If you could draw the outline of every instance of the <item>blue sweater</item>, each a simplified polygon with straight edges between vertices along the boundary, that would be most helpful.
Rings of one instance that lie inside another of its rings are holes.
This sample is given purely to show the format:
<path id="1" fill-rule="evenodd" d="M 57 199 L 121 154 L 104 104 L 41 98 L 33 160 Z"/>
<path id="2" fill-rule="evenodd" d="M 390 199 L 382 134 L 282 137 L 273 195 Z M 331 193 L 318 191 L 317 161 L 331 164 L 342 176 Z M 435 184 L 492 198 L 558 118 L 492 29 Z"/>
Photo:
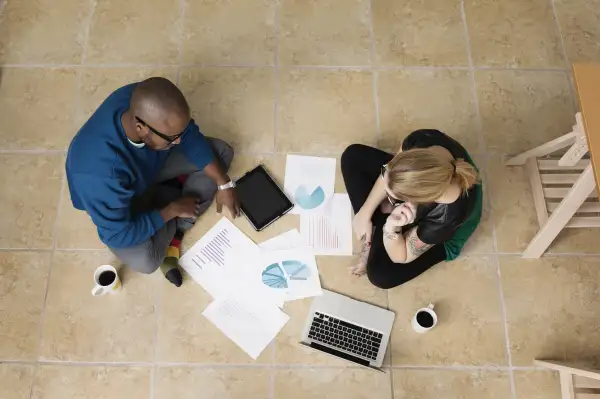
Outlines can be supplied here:
<path id="1" fill-rule="evenodd" d="M 123 87 L 112 93 L 100 106 L 75 136 L 69 147 L 66 163 L 66 171 L 72 203 L 75 208 L 86 211 L 96 225 L 100 239 L 109 247 L 118 248 L 126 248 L 142 243 L 153 235 L 165 224 L 158 210 L 140 214 L 131 214 L 130 204 L 133 197 L 141 194 L 153 183 L 169 152 L 135 147 L 128 140 L 121 122 L 121 115 L 128 110 L 135 83 Z M 213 160 L 214 156 L 210 144 L 200 132 L 198 127 L 192 119 L 179 146 L 188 159 L 202 169 Z"/>

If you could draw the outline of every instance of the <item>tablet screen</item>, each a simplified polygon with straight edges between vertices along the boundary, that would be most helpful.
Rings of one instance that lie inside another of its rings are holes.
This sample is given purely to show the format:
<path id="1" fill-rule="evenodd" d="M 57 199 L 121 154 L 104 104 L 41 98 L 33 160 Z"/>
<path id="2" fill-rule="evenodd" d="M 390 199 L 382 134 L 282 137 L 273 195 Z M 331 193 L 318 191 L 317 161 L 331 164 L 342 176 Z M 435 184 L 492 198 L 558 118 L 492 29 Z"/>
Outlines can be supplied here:
<path id="1" fill-rule="evenodd" d="M 283 192 L 272 179 L 262 166 L 258 166 L 237 180 L 236 185 L 236 192 L 240 201 L 242 210 L 257 230 L 260 230 L 291 209 L 293 205 Z"/>

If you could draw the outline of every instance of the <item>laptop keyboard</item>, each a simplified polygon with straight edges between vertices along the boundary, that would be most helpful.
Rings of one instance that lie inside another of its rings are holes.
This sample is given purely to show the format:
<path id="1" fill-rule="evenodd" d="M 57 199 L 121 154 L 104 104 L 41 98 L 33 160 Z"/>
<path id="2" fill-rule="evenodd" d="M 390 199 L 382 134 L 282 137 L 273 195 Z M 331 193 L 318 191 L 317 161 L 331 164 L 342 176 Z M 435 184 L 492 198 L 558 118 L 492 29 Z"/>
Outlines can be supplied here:
<path id="1" fill-rule="evenodd" d="M 309 331 L 308 337 L 316 341 L 330 345 L 369 359 L 375 360 L 381 345 L 382 334 L 365 328 L 363 328 L 321 313 L 315 311 L 315 315 Z"/>

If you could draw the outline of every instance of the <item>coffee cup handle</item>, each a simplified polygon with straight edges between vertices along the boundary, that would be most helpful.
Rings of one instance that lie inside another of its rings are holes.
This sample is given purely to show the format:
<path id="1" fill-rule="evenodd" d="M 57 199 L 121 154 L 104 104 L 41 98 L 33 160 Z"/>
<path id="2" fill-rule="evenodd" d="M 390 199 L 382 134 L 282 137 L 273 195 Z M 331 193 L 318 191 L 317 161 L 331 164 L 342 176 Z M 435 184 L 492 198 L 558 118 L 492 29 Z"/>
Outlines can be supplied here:
<path id="1" fill-rule="evenodd" d="M 94 296 L 99 296 L 104 294 L 105 292 L 103 287 L 98 285 L 97 285 L 91 290 L 91 294 Z"/>
<path id="2" fill-rule="evenodd" d="M 430 303 L 427 307 L 428 309 L 433 310 L 434 309 L 434 305 Z"/>

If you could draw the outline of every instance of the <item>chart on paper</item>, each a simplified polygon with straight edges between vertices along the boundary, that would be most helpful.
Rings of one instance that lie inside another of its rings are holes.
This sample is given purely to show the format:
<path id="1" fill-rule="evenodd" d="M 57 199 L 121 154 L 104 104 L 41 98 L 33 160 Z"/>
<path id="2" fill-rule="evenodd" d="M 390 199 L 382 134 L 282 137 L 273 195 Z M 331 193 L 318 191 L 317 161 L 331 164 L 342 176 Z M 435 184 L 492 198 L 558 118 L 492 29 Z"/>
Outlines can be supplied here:
<path id="1" fill-rule="evenodd" d="M 231 268 L 227 261 L 228 254 L 239 252 L 250 256 L 259 250 L 255 243 L 246 236 L 230 221 L 226 218 L 222 218 L 199 240 L 190 248 L 186 251 L 179 261 L 181 267 L 214 298 L 228 293 L 232 285 L 232 280 L 229 272 Z"/>
<path id="2" fill-rule="evenodd" d="M 301 226 L 300 231 L 303 238 L 313 249 L 316 255 L 352 255 L 352 237 L 351 214 L 351 205 L 347 194 L 335 194 L 321 213 L 306 214 L 301 216 Z"/>
<path id="3" fill-rule="evenodd" d="M 312 218 L 309 223 L 308 241 L 313 247 L 317 246 L 319 249 L 330 248 L 340 248 L 340 239 L 336 229 L 333 225 L 329 217 L 323 215 L 319 215 Z"/>
<path id="4" fill-rule="evenodd" d="M 287 155 L 284 182 L 284 190 L 290 199 L 292 199 L 295 205 L 291 212 L 293 214 L 303 214 L 322 209 L 334 193 L 336 169 L 336 158 L 329 158 L 295 155 Z"/>
<path id="5" fill-rule="evenodd" d="M 224 228 L 217 232 L 215 236 L 203 247 L 199 249 L 198 253 L 195 253 L 191 259 L 197 266 L 201 269 L 208 264 L 213 263 L 223 267 L 225 266 L 225 253 L 232 248 L 231 243 L 228 237 L 229 233 L 228 229 Z"/>

